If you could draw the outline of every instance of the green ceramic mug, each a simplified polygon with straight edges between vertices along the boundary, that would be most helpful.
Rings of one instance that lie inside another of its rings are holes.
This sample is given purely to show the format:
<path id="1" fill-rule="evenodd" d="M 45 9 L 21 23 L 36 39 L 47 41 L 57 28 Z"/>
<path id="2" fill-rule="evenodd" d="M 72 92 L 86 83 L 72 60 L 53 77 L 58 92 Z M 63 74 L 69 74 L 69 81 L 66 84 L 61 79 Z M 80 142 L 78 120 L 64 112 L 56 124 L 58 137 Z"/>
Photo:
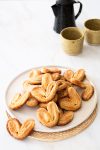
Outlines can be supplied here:
<path id="1" fill-rule="evenodd" d="M 61 34 L 61 40 L 62 46 L 65 52 L 70 55 L 76 55 L 80 53 L 81 53 L 83 47 L 84 35 L 84 34 L 79 28 L 75 27 L 67 27 L 69 28 L 65 28 L 61 31 L 60 36 Z"/>

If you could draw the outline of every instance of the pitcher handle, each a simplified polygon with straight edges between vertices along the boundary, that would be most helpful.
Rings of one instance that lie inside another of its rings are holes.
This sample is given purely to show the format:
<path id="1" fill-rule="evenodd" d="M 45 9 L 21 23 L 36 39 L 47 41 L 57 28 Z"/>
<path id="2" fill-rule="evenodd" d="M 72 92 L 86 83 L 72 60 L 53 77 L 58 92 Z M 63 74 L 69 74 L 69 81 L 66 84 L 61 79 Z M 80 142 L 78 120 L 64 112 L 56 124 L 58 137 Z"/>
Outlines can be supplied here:
<path id="1" fill-rule="evenodd" d="M 73 2 L 74 4 L 79 3 L 80 5 L 80 7 L 78 12 L 76 16 L 75 14 L 75 19 L 77 19 L 80 14 L 82 10 L 82 3 L 79 1 L 75 1 Z"/>

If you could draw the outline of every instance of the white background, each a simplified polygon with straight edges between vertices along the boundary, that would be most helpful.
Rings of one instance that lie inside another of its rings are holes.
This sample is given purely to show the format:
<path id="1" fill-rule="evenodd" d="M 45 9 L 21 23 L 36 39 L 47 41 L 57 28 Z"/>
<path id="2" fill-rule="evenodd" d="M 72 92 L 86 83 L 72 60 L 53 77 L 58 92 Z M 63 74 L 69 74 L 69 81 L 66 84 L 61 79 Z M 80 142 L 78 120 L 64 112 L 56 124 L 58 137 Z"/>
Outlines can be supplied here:
<path id="1" fill-rule="evenodd" d="M 1 100 L 0 107 L 0 149 L 6 150 L 10 149 L 11 150 L 31 150 L 35 149 L 40 150 L 58 150 L 62 149 L 79 150 L 89 150 L 87 149 L 96 150 L 100 150 L 100 133 L 99 135 L 100 129 L 100 110 L 98 110 L 98 114 L 93 124 L 87 129 L 78 135 L 69 139 L 53 143 L 41 142 L 29 138 L 23 141 L 18 141 L 14 139 L 7 133 L 6 128 L 6 124 L 7 118 L 5 112 L 5 107 L 4 98 L 5 90 L 9 82 L 18 74 L 27 69 L 41 65 L 58 65 L 67 66 L 78 69 L 79 68 L 83 68 L 87 70 L 88 74 L 90 74 L 97 88 L 98 96 L 98 100 L 99 102 L 100 90 L 100 47 L 90 46 L 84 43 L 83 53 L 77 56 L 69 56 L 64 53 L 61 47 L 59 34 L 57 34 L 52 30 L 53 26 L 54 18 L 53 13 L 50 6 L 56 2 L 53 0 L 25 0 L 27 1 L 22 0 L 18 1 L 12 0 L 2 1 L 0 3 L 0 102 Z M 83 4 L 83 10 L 81 16 L 77 20 L 77 25 L 82 28 L 85 20 L 91 18 L 100 18 L 100 0 L 80 0 Z M 74 6 L 76 11 L 78 6 Z"/>

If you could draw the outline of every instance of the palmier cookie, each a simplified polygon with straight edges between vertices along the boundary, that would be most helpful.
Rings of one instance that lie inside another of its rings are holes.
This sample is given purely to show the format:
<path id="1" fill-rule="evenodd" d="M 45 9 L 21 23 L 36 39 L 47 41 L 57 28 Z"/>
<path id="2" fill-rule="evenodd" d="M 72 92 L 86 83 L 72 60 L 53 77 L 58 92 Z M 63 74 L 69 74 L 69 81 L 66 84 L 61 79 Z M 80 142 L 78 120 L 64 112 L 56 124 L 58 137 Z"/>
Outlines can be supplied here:
<path id="1" fill-rule="evenodd" d="M 62 109 L 74 111 L 78 110 L 81 106 L 81 98 L 77 92 L 73 87 L 69 87 L 68 90 L 68 97 L 67 97 L 60 99 L 59 100 L 59 105 Z"/>
<path id="2" fill-rule="evenodd" d="M 78 86 L 83 89 L 82 95 L 81 95 L 83 100 L 87 101 L 88 100 L 93 96 L 94 92 L 94 87 L 89 83 L 85 83 L 77 80 L 73 78 L 72 77 L 71 81 L 73 84 Z"/>
<path id="3" fill-rule="evenodd" d="M 45 126 L 49 127 L 50 128 L 56 125 L 57 125 L 59 118 L 59 110 L 55 102 L 51 101 L 53 102 L 49 102 L 47 106 L 47 110 L 44 108 L 39 108 L 37 111 L 37 117 L 40 123 L 44 125 Z"/>
<path id="4" fill-rule="evenodd" d="M 7 126 L 6 124 L 7 129 L 11 136 L 12 136 L 17 139 L 21 140 L 27 137 L 31 132 L 34 128 L 35 124 L 34 120 L 29 119 L 27 120 L 22 124 L 19 122 L 20 121 L 14 118 L 10 118 L 7 122 Z"/>
<path id="5" fill-rule="evenodd" d="M 22 95 L 18 93 L 15 95 L 13 99 L 9 105 L 10 108 L 15 110 L 18 109 L 24 105 L 28 99 L 30 95 L 30 93 L 28 92 L 24 92 Z"/>
<path id="6" fill-rule="evenodd" d="M 72 70 L 67 70 L 64 74 L 64 78 L 69 81 L 71 82 L 71 78 L 73 78 L 79 81 L 83 81 L 83 80 L 85 77 L 85 71 L 83 69 L 79 69 L 78 71 L 74 73 Z"/>
<path id="7" fill-rule="evenodd" d="M 52 81 L 47 87 L 46 92 L 44 88 L 40 87 L 35 87 L 32 91 L 31 93 L 33 97 L 34 97 L 40 102 L 48 102 L 52 100 L 55 96 L 58 88 L 58 84 L 54 81 Z"/>
<path id="8" fill-rule="evenodd" d="M 74 116 L 74 112 L 72 111 L 65 111 L 64 113 L 64 111 L 60 109 L 60 111 L 59 109 L 60 113 L 59 120 L 57 125 L 62 126 L 67 124 L 72 121 Z"/>

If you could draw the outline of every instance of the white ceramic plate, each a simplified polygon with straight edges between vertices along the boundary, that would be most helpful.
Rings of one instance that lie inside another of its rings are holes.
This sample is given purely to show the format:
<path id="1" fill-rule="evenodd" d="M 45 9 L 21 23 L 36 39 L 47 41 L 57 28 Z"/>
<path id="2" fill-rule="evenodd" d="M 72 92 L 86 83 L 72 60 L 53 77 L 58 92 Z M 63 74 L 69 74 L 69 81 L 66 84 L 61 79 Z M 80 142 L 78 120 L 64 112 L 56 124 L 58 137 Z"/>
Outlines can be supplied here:
<path id="1" fill-rule="evenodd" d="M 16 110 L 16 111 L 9 109 L 8 105 L 12 99 L 16 92 L 17 93 L 23 91 L 23 85 L 22 87 L 23 81 L 25 81 L 28 77 L 28 72 L 32 69 L 28 70 L 20 74 L 14 79 L 12 81 L 9 85 L 6 91 L 5 96 L 6 108 L 8 112 L 12 117 L 16 117 L 18 119 L 22 122 L 26 120 L 24 119 L 34 118 L 35 122 L 35 129 L 36 131 L 47 132 L 55 132 L 64 131 L 72 128 L 80 124 L 88 118 L 91 114 L 96 106 L 97 102 L 97 98 L 96 89 L 94 90 L 94 94 L 90 100 L 88 101 L 82 101 L 82 106 L 79 110 L 75 112 L 73 121 L 68 124 L 64 126 L 57 126 L 52 128 L 48 128 L 44 126 L 40 123 L 39 122 L 37 119 L 36 115 L 36 111 L 38 108 L 39 107 L 35 108 L 32 108 L 28 107 L 25 105 L 20 109 Z M 69 68 L 61 67 L 56 66 L 61 69 L 63 73 L 66 69 L 70 69 Z M 34 69 L 39 69 L 42 67 L 37 67 L 39 68 L 31 68 Z M 52 66 L 47 66 L 50 67 L 54 67 Z M 89 80 L 89 76 L 88 79 L 86 82 Z M 94 86 L 92 82 L 91 84 Z"/>

